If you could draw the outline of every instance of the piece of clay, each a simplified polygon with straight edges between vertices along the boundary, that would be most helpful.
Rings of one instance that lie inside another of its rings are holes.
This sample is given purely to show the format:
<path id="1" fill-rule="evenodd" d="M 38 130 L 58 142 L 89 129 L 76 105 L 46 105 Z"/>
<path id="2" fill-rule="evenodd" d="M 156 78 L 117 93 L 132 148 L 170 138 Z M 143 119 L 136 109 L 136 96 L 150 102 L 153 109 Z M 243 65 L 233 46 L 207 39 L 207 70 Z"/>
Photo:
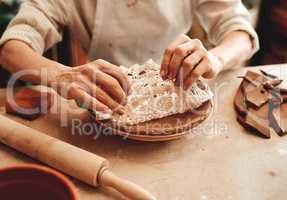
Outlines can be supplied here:
<path id="1" fill-rule="evenodd" d="M 258 73 L 251 71 L 247 71 L 246 75 L 243 77 L 241 78 L 243 78 L 251 83 L 255 86 L 259 86 L 258 87 L 262 86 L 262 84 L 266 84 L 266 83 L 270 84 L 274 86 L 278 86 L 279 85 L 284 81 L 277 78 L 271 78 L 267 76 L 264 76 Z"/>
<path id="2" fill-rule="evenodd" d="M 237 115 L 237 120 L 241 126 L 245 128 L 245 129 L 249 131 L 253 134 L 255 134 L 261 137 L 262 137 L 262 135 L 262 133 L 261 133 L 256 129 L 245 122 L 245 117 L 243 117 L 239 115 Z M 269 138 L 264 135 L 263 137 L 266 138 Z"/>
<path id="3" fill-rule="evenodd" d="M 272 126 L 278 135 L 283 136 L 287 134 L 287 104 L 285 103 L 284 103 L 279 106 L 273 109 L 271 117 L 271 120 Z"/>
<path id="4" fill-rule="evenodd" d="M 255 106 L 256 108 L 260 108 L 263 105 L 270 99 L 270 97 L 269 93 L 265 90 L 259 87 L 246 87 L 244 93 L 245 93 L 246 101 L 251 104 Z"/>
<path id="5" fill-rule="evenodd" d="M 151 60 L 141 65 L 135 65 L 128 69 L 123 69 L 125 73 L 131 77 L 132 81 L 132 91 L 128 97 L 126 107 L 126 112 L 121 116 L 113 114 L 111 120 L 96 120 L 99 125 L 110 130 L 117 135 L 121 135 L 135 140 L 146 141 L 166 141 L 178 138 L 188 133 L 195 127 L 204 121 L 211 113 L 213 105 L 212 104 L 212 93 L 208 86 L 200 80 L 196 81 L 187 91 L 183 91 L 180 87 L 176 87 L 173 82 L 167 81 L 162 81 L 160 74 L 160 66 Z M 94 119 L 96 115 L 91 113 Z"/>
<path id="6" fill-rule="evenodd" d="M 286 104 L 287 100 L 287 88 L 285 83 L 276 76 L 275 76 L 264 71 L 260 74 L 252 71 L 248 71 L 244 77 L 240 77 L 244 79 L 241 84 L 237 92 L 235 97 L 234 102 L 235 109 L 237 113 L 237 121 L 244 127 L 249 130 L 253 132 L 255 131 L 268 138 L 270 138 L 270 135 L 272 128 L 277 134 L 282 136 L 286 134 L 287 128 L 287 108 Z"/>
<path id="7" fill-rule="evenodd" d="M 247 112 L 247 106 L 245 100 L 245 98 L 243 94 L 243 91 L 242 91 L 245 86 L 243 85 L 248 85 L 249 83 L 247 81 L 243 80 L 243 81 L 240 86 L 240 87 L 237 92 L 234 99 L 234 105 L 236 110 L 239 114 L 240 115 L 244 117 L 245 117 L 245 116 Z"/>
<path id="8" fill-rule="evenodd" d="M 7 113 L 19 116 L 23 118 L 31 120 L 35 119 L 41 115 L 42 114 L 44 114 L 51 108 L 53 99 L 51 93 L 45 92 L 43 92 L 29 88 L 24 88 L 17 92 L 12 99 L 7 99 L 5 106 L 6 110 Z"/>
<path id="9" fill-rule="evenodd" d="M 240 76 L 237 78 L 242 78 L 246 81 L 250 83 L 248 84 L 251 84 L 256 87 L 258 87 L 262 84 L 259 82 L 255 81 L 249 77 Z"/>
<path id="10" fill-rule="evenodd" d="M 245 79 L 249 81 L 254 84 L 255 82 L 256 84 L 254 85 L 258 85 L 258 84 L 260 85 L 265 82 L 269 80 L 267 77 L 263 76 L 260 74 L 256 72 L 252 71 L 247 71 L 247 73 L 245 75 Z"/>
<path id="11" fill-rule="evenodd" d="M 265 136 L 265 137 L 270 138 L 270 132 L 271 128 L 269 123 L 269 119 L 268 115 L 269 111 L 269 104 L 264 104 L 262 107 L 257 110 L 252 108 L 248 109 L 248 111 L 245 119 L 245 123 L 254 128 L 260 133 Z"/>

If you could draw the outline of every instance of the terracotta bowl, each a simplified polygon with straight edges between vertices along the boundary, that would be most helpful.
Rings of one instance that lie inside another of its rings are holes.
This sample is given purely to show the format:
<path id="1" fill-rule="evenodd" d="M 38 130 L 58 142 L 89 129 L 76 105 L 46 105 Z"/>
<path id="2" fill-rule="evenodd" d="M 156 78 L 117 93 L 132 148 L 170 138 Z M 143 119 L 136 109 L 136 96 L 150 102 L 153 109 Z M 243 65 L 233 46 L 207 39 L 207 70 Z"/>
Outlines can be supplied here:
<path id="1" fill-rule="evenodd" d="M 56 171 L 49 168 L 37 165 L 29 164 L 20 165 L 8 167 L 0 170 L 0 198 L 4 200 L 19 200 L 23 199 L 36 200 L 78 200 L 74 185 L 63 175 Z"/>

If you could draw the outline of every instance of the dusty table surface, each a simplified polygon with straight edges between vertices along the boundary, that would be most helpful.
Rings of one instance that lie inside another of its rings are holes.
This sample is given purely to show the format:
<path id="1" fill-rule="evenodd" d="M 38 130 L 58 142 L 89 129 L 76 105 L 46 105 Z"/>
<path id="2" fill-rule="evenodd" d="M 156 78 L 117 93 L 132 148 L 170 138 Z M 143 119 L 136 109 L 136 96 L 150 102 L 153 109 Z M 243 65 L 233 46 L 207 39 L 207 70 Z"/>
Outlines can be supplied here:
<path id="1" fill-rule="evenodd" d="M 106 158 L 110 161 L 112 170 L 119 175 L 141 185 L 152 193 L 160 200 L 264 200 L 285 200 L 287 195 L 286 185 L 287 181 L 287 137 L 280 137 L 273 133 L 271 139 L 265 139 L 249 133 L 242 128 L 237 122 L 233 106 L 233 98 L 241 80 L 235 77 L 244 74 L 244 71 L 251 68 L 241 68 L 221 74 L 216 80 L 209 83 L 215 92 L 214 105 L 214 111 L 210 118 L 188 135 L 178 140 L 168 142 L 152 143 L 130 141 L 116 136 L 100 135 L 93 133 L 72 130 L 73 124 L 77 118 L 89 123 L 90 118 L 84 110 L 80 109 L 75 110 L 64 106 L 60 106 L 66 115 L 66 121 L 59 120 L 59 113 L 52 112 L 31 122 L 7 115 L 6 116 L 24 124 Z M 90 200 L 125 199 L 118 193 L 109 189 L 99 188 L 95 189 L 76 180 L 72 179 L 78 189 L 81 200 Z M 0 167 L 21 163 L 30 163 L 36 162 L 8 147 L 0 144 Z M 287 65 L 275 65 L 253 68 L 251 70 L 266 69 L 271 69 L 274 73 L 281 74 L 281 78 L 287 79 Z M 4 103 L 5 95 L 4 88 L 0 93 L 0 106 Z M 1 114 L 5 115 L 3 106 L 0 108 Z M 64 127 L 65 123 L 70 124 Z"/>

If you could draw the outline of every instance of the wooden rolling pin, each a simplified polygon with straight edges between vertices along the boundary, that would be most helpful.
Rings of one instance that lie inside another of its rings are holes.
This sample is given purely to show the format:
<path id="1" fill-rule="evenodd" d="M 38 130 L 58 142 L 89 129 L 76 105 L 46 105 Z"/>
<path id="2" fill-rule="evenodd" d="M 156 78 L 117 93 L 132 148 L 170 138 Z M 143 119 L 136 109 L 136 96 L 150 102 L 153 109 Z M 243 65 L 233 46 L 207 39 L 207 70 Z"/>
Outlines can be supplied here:
<path id="1" fill-rule="evenodd" d="M 1 142 L 23 153 L 50 166 L 93 186 L 103 186 L 112 187 L 130 199 L 135 200 L 155 200 L 156 198 L 142 188 L 137 185 L 119 177 L 118 177 L 109 170 L 108 161 L 101 157 L 52 137 L 48 135 L 16 122 L 0 115 L 0 122 L 1 126 L 0 133 L 0 142 Z"/>

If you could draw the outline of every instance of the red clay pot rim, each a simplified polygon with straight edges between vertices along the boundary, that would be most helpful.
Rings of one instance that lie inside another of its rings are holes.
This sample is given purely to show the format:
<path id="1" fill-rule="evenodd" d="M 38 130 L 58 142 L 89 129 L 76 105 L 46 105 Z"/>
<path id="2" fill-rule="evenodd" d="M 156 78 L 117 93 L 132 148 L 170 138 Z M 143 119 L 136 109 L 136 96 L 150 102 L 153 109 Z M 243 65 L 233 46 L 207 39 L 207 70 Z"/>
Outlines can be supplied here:
<path id="1" fill-rule="evenodd" d="M 51 175 L 55 177 L 65 185 L 69 191 L 72 197 L 72 199 L 70 200 L 78 200 L 78 196 L 76 191 L 75 186 L 68 178 L 61 173 L 51 168 L 45 166 L 34 164 L 18 164 L 16 165 L 9 166 L 2 168 L 0 168 L 0 173 L 7 172 L 14 170 L 23 169 L 29 169 L 34 170 L 47 174 Z"/>

